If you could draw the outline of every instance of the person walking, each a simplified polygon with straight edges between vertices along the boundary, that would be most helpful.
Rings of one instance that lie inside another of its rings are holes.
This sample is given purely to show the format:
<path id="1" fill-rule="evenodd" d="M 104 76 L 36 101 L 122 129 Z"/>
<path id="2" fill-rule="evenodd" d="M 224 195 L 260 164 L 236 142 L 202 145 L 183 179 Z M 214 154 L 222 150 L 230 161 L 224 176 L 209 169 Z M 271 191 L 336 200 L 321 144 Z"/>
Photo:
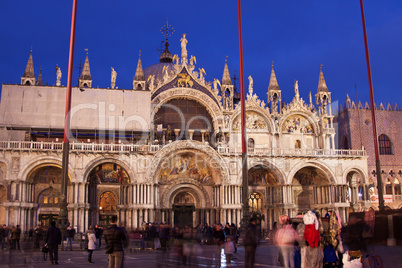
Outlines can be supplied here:
<path id="1" fill-rule="evenodd" d="M 245 249 L 245 268 L 252 268 L 254 267 L 255 257 L 256 248 L 258 243 L 258 234 L 256 224 L 256 219 L 252 218 L 249 220 L 249 224 L 246 230 L 243 242 Z"/>
<path id="2" fill-rule="evenodd" d="M 95 262 L 92 262 L 92 254 L 93 252 L 96 248 L 96 237 L 94 229 L 91 225 L 87 231 L 88 245 L 88 263 L 92 264 Z"/>
<path id="3" fill-rule="evenodd" d="M 52 221 L 50 226 L 47 231 L 46 236 L 45 242 L 46 242 L 49 252 L 49 258 L 52 265 L 54 264 L 58 264 L 58 245 L 60 245 L 62 240 L 62 235 L 60 229 L 56 226 L 56 222 Z"/>
<path id="4" fill-rule="evenodd" d="M 97 242 L 97 248 L 101 249 L 101 243 L 103 232 L 103 227 L 99 225 L 100 226 L 96 225 L 95 224 L 95 229 L 94 229 Z"/>
<path id="5" fill-rule="evenodd" d="M 6 224 L 3 224 L 2 232 L 1 247 L 4 250 L 8 249 L 6 247 L 6 241 L 8 238 L 9 230 Z"/>
<path id="6" fill-rule="evenodd" d="M 126 240 L 126 236 L 123 230 L 117 226 L 117 216 L 113 215 L 111 218 L 111 224 L 104 232 L 104 236 L 106 244 L 106 252 L 109 256 L 109 268 L 121 268 L 123 263 L 124 251 L 124 244 Z"/>
<path id="7" fill-rule="evenodd" d="M 75 230 L 72 226 L 68 226 L 67 230 L 66 231 L 66 242 L 65 251 L 68 251 L 68 246 L 70 243 L 70 251 L 72 251 L 72 243 L 74 239 L 75 234 Z"/>

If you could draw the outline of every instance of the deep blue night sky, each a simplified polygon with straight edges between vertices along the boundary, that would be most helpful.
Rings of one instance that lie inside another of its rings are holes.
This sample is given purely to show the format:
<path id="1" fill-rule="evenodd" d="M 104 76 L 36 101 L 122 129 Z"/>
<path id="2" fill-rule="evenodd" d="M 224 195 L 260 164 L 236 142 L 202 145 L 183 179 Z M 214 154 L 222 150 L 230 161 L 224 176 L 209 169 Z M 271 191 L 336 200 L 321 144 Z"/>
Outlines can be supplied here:
<path id="1" fill-rule="evenodd" d="M 341 0 L 333 1 L 311 0 L 304 1 L 296 0 L 275 1 L 261 0 L 242 0 L 242 11 L 245 88 L 247 88 L 249 74 L 254 78 L 254 90 L 265 103 L 272 61 L 279 85 L 286 102 L 290 102 L 294 95 L 293 82 L 298 79 L 301 97 L 307 100 L 309 91 L 316 93 L 321 63 L 327 85 L 332 94 L 333 102 L 339 101 L 343 103 L 347 92 L 354 101 L 356 84 L 358 98 L 364 102 L 369 101 L 369 92 L 359 0 Z M 234 71 L 239 69 L 237 1 L 185 1 L 181 0 L 169 1 L 98 1 L 78 1 L 78 7 L 74 70 L 74 87 L 78 78 L 78 67 L 81 59 L 83 65 L 85 57 L 84 49 L 88 47 L 93 87 L 106 88 L 110 86 L 110 68 L 114 67 L 117 72 L 116 85 L 121 89 L 131 89 L 140 49 L 142 52 L 142 62 L 144 68 L 158 62 L 157 49 L 164 38 L 160 31 L 168 19 L 175 32 L 169 39 L 171 53 L 180 55 L 180 40 L 182 33 L 187 33 L 187 54 L 197 56 L 197 68 L 205 68 L 207 82 L 222 78 L 225 57 L 228 56 L 229 70 L 232 76 Z M 0 46 L 0 83 L 19 84 L 32 46 L 35 71 L 37 76 L 41 65 L 44 82 L 54 86 L 56 82 L 55 65 L 60 66 L 63 74 L 61 83 L 66 86 L 71 18 L 72 1 L 43 0 L 39 1 L 2 1 L 0 5 L 0 35 L 2 39 Z M 402 105 L 402 98 L 400 92 L 402 69 L 402 0 L 364 0 L 365 11 L 376 104 L 380 102 Z"/>

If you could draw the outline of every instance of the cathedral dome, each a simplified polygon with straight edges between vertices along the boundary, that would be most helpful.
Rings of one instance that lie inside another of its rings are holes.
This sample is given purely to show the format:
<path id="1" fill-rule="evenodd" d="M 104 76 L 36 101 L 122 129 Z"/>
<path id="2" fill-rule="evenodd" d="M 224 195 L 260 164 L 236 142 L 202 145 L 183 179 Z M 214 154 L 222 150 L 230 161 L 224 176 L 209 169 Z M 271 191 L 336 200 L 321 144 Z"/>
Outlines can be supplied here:
<path id="1" fill-rule="evenodd" d="M 162 62 L 155 64 L 148 67 L 144 70 L 144 75 L 146 80 L 151 75 L 155 75 L 155 81 L 161 80 L 162 82 L 163 78 L 163 70 L 164 66 L 166 66 L 169 73 L 175 70 L 173 62 Z"/>

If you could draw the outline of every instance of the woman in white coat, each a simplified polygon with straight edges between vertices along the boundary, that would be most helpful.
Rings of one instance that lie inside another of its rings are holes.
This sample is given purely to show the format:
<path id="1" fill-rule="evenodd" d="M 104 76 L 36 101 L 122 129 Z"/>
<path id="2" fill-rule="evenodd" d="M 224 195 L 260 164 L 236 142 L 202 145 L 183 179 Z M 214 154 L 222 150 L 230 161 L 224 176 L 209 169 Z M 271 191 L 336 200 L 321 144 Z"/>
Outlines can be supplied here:
<path id="1" fill-rule="evenodd" d="M 95 262 L 92 262 L 92 254 L 93 252 L 96 248 L 96 239 L 95 232 L 92 226 L 91 225 L 87 231 L 88 245 L 88 263 L 92 264 Z"/>

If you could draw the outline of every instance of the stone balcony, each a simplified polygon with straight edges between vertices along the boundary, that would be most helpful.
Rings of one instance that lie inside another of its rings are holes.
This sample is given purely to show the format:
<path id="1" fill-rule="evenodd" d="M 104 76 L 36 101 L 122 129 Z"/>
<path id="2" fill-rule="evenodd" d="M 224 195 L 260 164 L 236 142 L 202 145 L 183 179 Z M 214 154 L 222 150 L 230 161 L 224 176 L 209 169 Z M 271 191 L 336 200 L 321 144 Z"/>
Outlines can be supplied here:
<path id="1" fill-rule="evenodd" d="M 325 157 L 336 158 L 356 158 L 367 157 L 366 150 L 323 149 L 292 149 L 270 148 L 257 148 L 248 150 L 248 156 L 255 156 L 298 157 L 308 157 L 321 158 Z M 123 154 L 146 153 L 153 154 L 163 148 L 163 145 L 151 145 L 129 144 L 117 144 L 79 143 L 74 142 L 70 144 L 70 153 L 108 153 Z M 63 148 L 63 143 L 59 142 L 45 142 L 23 141 L 0 141 L 0 151 L 23 151 L 46 152 L 62 152 Z M 220 155 L 233 156 L 241 155 L 241 147 L 236 147 L 218 146 L 216 150 Z"/>

